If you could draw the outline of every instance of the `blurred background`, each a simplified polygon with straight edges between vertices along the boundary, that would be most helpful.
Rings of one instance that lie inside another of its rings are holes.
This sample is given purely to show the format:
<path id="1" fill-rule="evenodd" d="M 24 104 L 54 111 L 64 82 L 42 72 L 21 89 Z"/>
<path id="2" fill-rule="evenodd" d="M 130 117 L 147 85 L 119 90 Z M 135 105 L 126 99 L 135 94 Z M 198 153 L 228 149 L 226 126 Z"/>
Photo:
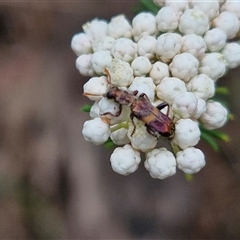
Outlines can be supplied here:
<path id="1" fill-rule="evenodd" d="M 84 121 L 88 119 L 89 115 L 80 111 L 80 107 L 89 102 L 82 94 L 82 87 L 87 78 L 82 77 L 75 68 L 75 56 L 70 47 L 71 38 L 74 34 L 82 31 L 82 24 L 96 17 L 108 20 L 113 16 L 123 13 L 131 20 L 134 15 L 133 9 L 139 1 L 90 1 L 37 1 L 0 3 L 0 239 L 170 239 L 235 239 L 240 238 L 240 123 L 240 103 L 239 99 L 240 85 L 239 80 L 240 68 L 229 71 L 218 83 L 229 87 L 230 93 L 226 98 L 229 104 L 229 108 L 234 115 L 234 119 L 221 129 L 231 137 L 231 141 L 227 143 L 220 143 L 221 149 L 218 153 L 202 141 L 198 145 L 205 153 L 207 164 L 199 173 L 195 174 L 193 182 L 187 182 L 182 172 L 178 171 L 176 175 L 162 181 L 151 178 L 142 163 L 135 174 L 126 177 L 118 175 L 111 170 L 109 159 L 112 150 L 108 150 L 101 146 L 96 146 L 84 140 L 81 133 Z"/>

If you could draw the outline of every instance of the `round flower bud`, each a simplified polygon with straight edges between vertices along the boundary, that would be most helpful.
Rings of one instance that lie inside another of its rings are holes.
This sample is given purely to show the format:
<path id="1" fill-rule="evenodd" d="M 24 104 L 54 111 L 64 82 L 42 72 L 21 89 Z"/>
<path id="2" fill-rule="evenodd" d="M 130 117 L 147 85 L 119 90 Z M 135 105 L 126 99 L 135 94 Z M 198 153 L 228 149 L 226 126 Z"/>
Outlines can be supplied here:
<path id="1" fill-rule="evenodd" d="M 237 42 L 233 42 L 231 43 L 227 43 L 225 47 L 224 47 L 222 51 L 223 57 L 226 61 L 227 63 L 227 67 L 230 68 L 234 68 L 240 65 L 240 46 Z"/>
<path id="2" fill-rule="evenodd" d="M 122 175 L 128 175 L 136 171 L 141 160 L 140 155 L 140 153 L 132 148 L 131 145 L 128 144 L 123 147 L 117 147 L 113 152 L 110 158 L 111 166 L 113 170 L 114 171 Z"/>
<path id="3" fill-rule="evenodd" d="M 240 21 L 240 6 L 239 1 L 226 0 L 222 6 L 221 8 L 221 12 L 229 12 L 235 14 L 238 18 Z"/>
<path id="4" fill-rule="evenodd" d="M 127 136 L 128 129 L 124 128 L 121 128 L 115 131 L 110 134 L 110 137 L 114 144 L 119 145 L 124 145 L 130 143 L 130 141 L 128 137 Z"/>
<path id="5" fill-rule="evenodd" d="M 153 80 L 155 85 L 159 84 L 164 77 L 169 77 L 169 68 L 167 64 L 160 62 L 162 61 L 159 61 L 155 62 L 152 66 L 152 68 L 150 72 L 149 71 L 149 75 Z"/>
<path id="6" fill-rule="evenodd" d="M 197 74 L 198 70 L 199 63 L 198 61 L 192 54 L 188 53 L 183 53 L 175 56 L 169 66 L 169 68 L 173 77 L 175 77 L 179 78 L 185 82 L 188 82 L 190 78 Z"/>
<path id="7" fill-rule="evenodd" d="M 157 58 L 161 60 L 166 63 L 170 62 L 173 57 L 179 53 L 182 47 L 182 38 L 180 34 L 174 33 L 164 33 L 166 34 L 161 34 L 157 39 L 155 50 Z"/>
<path id="8" fill-rule="evenodd" d="M 104 76 L 100 76 L 102 77 L 93 77 L 91 78 L 84 84 L 83 89 L 84 95 L 88 97 L 89 99 L 94 101 L 99 100 L 103 97 L 102 96 L 108 92 L 108 85 L 107 78 Z"/>
<path id="9" fill-rule="evenodd" d="M 79 56 L 76 60 L 76 67 L 80 73 L 81 75 L 86 76 L 95 76 L 96 74 L 91 65 L 90 60 L 92 56 L 92 54 L 83 54 Z"/>
<path id="10" fill-rule="evenodd" d="M 84 31 L 87 35 L 91 36 L 92 40 L 98 39 L 99 37 L 104 36 L 106 35 L 107 31 L 107 25 L 108 25 L 106 21 L 104 20 L 94 19 L 90 22 L 85 23 L 82 27 Z"/>
<path id="11" fill-rule="evenodd" d="M 78 56 L 82 54 L 85 54 L 92 53 L 92 38 L 88 35 L 84 33 L 78 33 L 73 36 L 71 42 L 71 47 L 72 49 L 76 54 Z"/>
<path id="12" fill-rule="evenodd" d="M 239 21 L 236 15 L 232 13 L 228 12 L 221 12 L 215 20 L 214 18 L 213 24 L 214 22 L 214 26 L 222 30 L 226 33 L 228 39 L 231 39 L 235 37 L 239 30 Z"/>
<path id="13" fill-rule="evenodd" d="M 192 8 L 196 10 L 201 10 L 209 19 L 210 20 L 214 19 L 219 13 L 219 4 L 218 0 L 214 0 L 203 2 L 205 1 L 194 0 L 190 3 L 192 4 Z"/>
<path id="14" fill-rule="evenodd" d="M 131 64 L 131 69 L 132 67 L 134 76 L 144 76 L 148 73 L 149 73 L 152 67 L 151 63 L 147 57 L 141 56 L 139 57 L 138 57 L 133 60 Z"/>
<path id="15" fill-rule="evenodd" d="M 152 13 L 148 12 L 141 12 L 134 17 L 132 21 L 132 31 L 133 37 L 136 42 L 140 40 L 142 37 L 147 36 L 155 36 L 157 33 L 158 32 L 156 24 L 155 17 Z"/>
<path id="16" fill-rule="evenodd" d="M 158 0 L 158 1 L 162 1 L 164 3 L 165 1 L 165 6 L 171 7 L 172 8 L 180 14 L 182 14 L 185 10 L 189 9 L 189 2 L 191 1 L 187 0 L 164 0 L 166 1 L 162 0 Z"/>
<path id="17" fill-rule="evenodd" d="M 193 9 L 189 9 L 185 11 L 180 18 L 179 27 L 179 31 L 184 34 L 188 34 L 193 33 L 200 36 L 204 34 L 209 28 L 209 20 L 207 16 L 200 10 Z"/>
<path id="18" fill-rule="evenodd" d="M 106 116 L 109 119 L 111 119 L 115 117 L 120 115 L 121 111 L 120 104 L 116 102 L 112 99 L 108 99 L 107 97 L 103 97 L 98 103 L 99 110 L 99 114 L 102 115 Z"/>
<path id="19" fill-rule="evenodd" d="M 200 120 L 204 128 L 208 129 L 209 130 L 216 129 L 221 127 L 226 123 L 227 119 L 228 112 L 227 111 L 220 103 L 212 100 L 208 100 L 206 104 L 206 110 L 204 114 L 200 117 Z"/>
<path id="20" fill-rule="evenodd" d="M 118 40 L 117 38 L 111 49 L 111 53 L 114 58 L 117 58 L 127 62 L 131 62 L 136 56 L 137 58 L 137 44 L 135 43 L 130 39 L 123 38 L 119 38 Z"/>
<path id="21" fill-rule="evenodd" d="M 178 25 L 179 17 L 180 17 L 178 12 L 174 9 L 170 7 L 162 7 L 158 12 L 156 16 L 156 21 L 158 29 L 162 32 L 171 32 L 177 29 Z"/>
<path id="22" fill-rule="evenodd" d="M 125 15 L 121 14 L 122 15 L 118 15 L 112 18 L 108 25 L 107 30 L 107 32 L 108 36 L 112 37 L 116 39 L 121 38 L 131 38 L 132 36 L 132 28 L 129 22 L 126 18 Z"/>
<path id="23" fill-rule="evenodd" d="M 132 147 L 135 149 L 142 150 L 140 151 L 144 152 L 148 151 L 152 149 L 156 146 L 157 142 L 158 139 L 154 136 L 148 133 L 145 125 L 143 122 L 135 118 L 134 117 L 133 122 L 131 121 L 129 122 L 128 137 L 130 139 Z"/>
<path id="24" fill-rule="evenodd" d="M 186 52 L 192 54 L 195 58 L 200 59 L 203 57 L 206 50 L 206 45 L 202 37 L 195 34 L 188 34 L 184 36 L 183 35 L 182 42 L 182 47 L 181 52 Z"/>
<path id="25" fill-rule="evenodd" d="M 100 112 L 98 104 L 98 101 L 95 101 L 90 110 L 89 114 L 91 118 L 95 118 L 100 117 Z"/>
<path id="26" fill-rule="evenodd" d="M 128 122 L 130 115 L 130 108 L 128 106 L 124 105 L 122 105 L 121 108 L 121 112 L 119 116 L 116 116 L 110 120 L 110 124 L 112 125 L 123 122 L 127 120 Z"/>
<path id="27" fill-rule="evenodd" d="M 109 70 L 111 78 L 111 84 L 120 87 L 126 87 L 130 85 L 133 79 L 133 70 L 128 62 L 126 62 L 120 59 L 113 59 L 113 60 L 109 66 Z"/>
<path id="28" fill-rule="evenodd" d="M 199 74 L 190 79 L 190 80 L 186 85 L 188 91 L 192 92 L 197 96 L 205 100 L 214 96 L 215 90 L 215 85 L 213 80 L 206 75 L 204 74 Z"/>
<path id="29" fill-rule="evenodd" d="M 199 172 L 205 165 L 205 157 L 202 151 L 201 150 L 194 147 L 190 147 L 178 152 L 176 155 L 176 159 L 178 168 L 187 174 L 193 174 Z"/>
<path id="30" fill-rule="evenodd" d="M 214 28 L 206 32 L 204 36 L 204 40 L 207 46 L 207 49 L 212 52 L 216 52 L 222 49 L 226 44 L 227 37 L 226 33 L 222 30 L 218 28 Z"/>
<path id="31" fill-rule="evenodd" d="M 205 113 L 206 109 L 206 102 L 201 98 L 197 97 L 198 100 L 197 105 L 197 109 L 196 113 L 192 116 L 192 119 L 196 119 L 196 120 L 198 119 Z"/>
<path id="32" fill-rule="evenodd" d="M 92 66 L 92 67 L 96 73 L 100 75 L 103 74 L 105 68 L 106 68 L 110 65 L 112 61 L 112 57 L 109 51 L 106 51 L 103 50 L 93 53 L 92 58 L 91 56 L 90 62 Z"/>
<path id="33" fill-rule="evenodd" d="M 156 88 L 156 91 L 158 98 L 170 104 L 170 106 L 173 102 L 174 97 L 179 93 L 184 92 L 188 91 L 187 90 L 185 86 L 185 83 L 179 79 L 174 77 L 164 77 L 160 83 Z"/>
<path id="34" fill-rule="evenodd" d="M 115 41 L 115 39 L 111 37 L 107 36 L 103 36 L 99 38 L 94 40 L 92 43 L 92 48 L 94 52 L 101 51 L 101 50 L 106 51 L 106 50 L 110 51 Z"/>
<path id="35" fill-rule="evenodd" d="M 223 57 L 223 55 L 217 52 L 213 52 L 215 53 L 210 53 L 205 55 L 201 60 L 200 63 L 199 72 L 208 76 L 215 81 L 224 75 L 226 71 L 226 63 Z"/>
<path id="36" fill-rule="evenodd" d="M 89 120 L 85 121 L 84 125 L 83 126 L 82 133 L 86 141 L 91 142 L 96 145 L 99 145 L 104 143 L 109 138 L 110 134 L 110 129 L 108 124 L 104 122 L 101 118 L 96 118 Z"/>
<path id="37" fill-rule="evenodd" d="M 151 102 L 154 100 L 155 94 L 155 86 L 152 79 L 149 77 L 135 77 L 131 85 L 129 86 L 128 91 L 132 92 L 136 90 L 138 90 L 138 93 L 137 95 L 138 97 L 141 93 L 145 93 L 148 97 Z"/>
<path id="38" fill-rule="evenodd" d="M 198 100 L 196 96 L 193 93 L 189 92 L 184 92 L 176 95 L 174 98 L 172 106 L 172 110 L 174 114 L 175 117 L 179 119 L 180 118 L 190 118 L 196 113 L 197 109 L 197 104 Z"/>
<path id="39" fill-rule="evenodd" d="M 188 148 L 189 147 L 194 146 L 199 142 L 201 133 L 199 128 L 198 126 L 198 122 L 194 121 L 190 119 L 181 119 L 177 121 L 175 125 L 175 135 L 173 141 L 176 144 L 182 149 Z"/>
<path id="40" fill-rule="evenodd" d="M 148 170 L 152 178 L 163 179 L 171 176 L 175 174 L 176 172 L 176 160 L 173 154 L 165 148 L 161 148 L 159 149 L 155 149 L 151 151 L 146 154 L 146 159 L 144 163 L 145 168 Z"/>
<path id="41" fill-rule="evenodd" d="M 144 36 L 146 37 L 142 37 L 137 43 L 138 47 L 138 54 L 139 56 L 143 56 L 147 57 L 150 61 L 153 61 L 155 57 L 155 52 L 156 38 L 152 36 Z"/>

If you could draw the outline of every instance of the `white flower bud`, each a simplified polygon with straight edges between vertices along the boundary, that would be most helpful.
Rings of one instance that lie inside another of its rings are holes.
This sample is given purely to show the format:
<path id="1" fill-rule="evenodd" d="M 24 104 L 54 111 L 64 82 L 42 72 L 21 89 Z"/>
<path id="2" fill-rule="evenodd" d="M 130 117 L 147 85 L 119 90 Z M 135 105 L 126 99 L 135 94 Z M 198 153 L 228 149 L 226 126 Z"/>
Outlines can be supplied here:
<path id="1" fill-rule="evenodd" d="M 222 6 L 221 8 L 221 12 L 229 12 L 235 14 L 238 18 L 240 21 L 240 6 L 239 1 L 227 0 L 226 0 Z"/>
<path id="2" fill-rule="evenodd" d="M 119 147 L 115 148 L 115 149 L 111 155 L 110 160 L 113 171 L 122 175 L 128 175 L 136 171 L 141 160 L 140 155 L 140 153 L 132 148 L 131 145 L 128 144 L 123 147 Z"/>
<path id="3" fill-rule="evenodd" d="M 136 42 L 145 36 L 155 36 L 157 33 L 158 32 L 156 24 L 155 17 L 152 13 L 148 12 L 141 12 L 134 17 L 132 21 L 132 31 L 133 37 Z"/>
<path id="4" fill-rule="evenodd" d="M 182 47 L 182 38 L 180 34 L 174 33 L 164 33 L 166 34 L 161 34 L 157 39 L 155 50 L 157 57 L 166 63 L 170 62 L 173 57 L 179 53 Z"/>
<path id="5" fill-rule="evenodd" d="M 145 124 L 141 121 L 135 118 L 133 119 L 134 123 L 133 125 L 132 121 L 129 122 L 128 137 L 130 139 L 132 147 L 135 149 L 141 150 L 143 152 L 149 151 L 149 150 L 154 148 L 156 146 L 157 142 L 158 139 L 154 136 L 147 132 L 147 130 Z M 136 128 L 134 129 L 134 124 Z"/>
<path id="6" fill-rule="evenodd" d="M 236 15 L 232 13 L 228 12 L 221 12 L 215 20 L 214 18 L 213 24 L 214 22 L 214 26 L 222 30 L 226 33 L 228 39 L 231 39 L 235 37 L 239 30 L 239 21 Z"/>
<path id="7" fill-rule="evenodd" d="M 181 14 L 186 10 L 189 9 L 189 2 L 191 1 L 187 0 L 165 0 L 165 6 L 166 6 L 170 7 L 174 9 Z M 158 0 L 161 1 L 164 3 L 164 0 Z"/>
<path id="8" fill-rule="evenodd" d="M 152 67 L 150 60 L 146 57 L 142 56 L 140 56 L 136 58 L 132 61 L 131 66 L 132 70 L 133 68 L 133 72 L 134 76 L 144 76 L 148 73 L 149 73 Z"/>
<path id="9" fill-rule="evenodd" d="M 199 172 L 205 165 L 205 157 L 202 151 L 201 150 L 194 147 L 190 147 L 178 152 L 176 156 L 177 165 L 179 169 L 180 169 L 187 174 L 193 174 Z"/>
<path id="10" fill-rule="evenodd" d="M 71 42 L 71 47 L 72 49 L 76 54 L 78 56 L 82 54 L 85 54 L 92 53 L 92 38 L 88 35 L 84 33 L 78 33 L 73 36 Z"/>
<path id="11" fill-rule="evenodd" d="M 194 121 L 190 119 L 181 119 L 177 121 L 175 125 L 175 135 L 173 141 L 176 144 L 182 149 L 188 148 L 189 147 L 194 146 L 199 142 L 201 133 L 199 128 L 198 126 L 198 122 Z"/>
<path id="12" fill-rule="evenodd" d="M 101 51 L 101 50 L 105 51 L 106 50 L 110 51 L 115 41 L 115 39 L 111 37 L 107 36 L 103 36 L 99 38 L 94 40 L 92 44 L 92 48 L 94 52 Z"/>
<path id="13" fill-rule="evenodd" d="M 240 47 L 239 43 L 235 42 L 231 42 L 233 43 L 227 43 L 225 47 L 223 48 L 222 52 L 223 56 L 227 63 L 227 67 L 230 68 L 234 68 L 240 65 Z"/>
<path id="14" fill-rule="evenodd" d="M 135 43 L 130 39 L 123 38 L 119 38 L 118 40 L 117 38 L 111 49 L 112 56 L 115 58 L 117 58 L 127 62 L 131 62 L 136 56 L 137 58 L 137 44 Z"/>
<path id="15" fill-rule="evenodd" d="M 215 91 L 215 85 L 213 80 L 206 75 L 204 74 L 199 74 L 190 79 L 190 80 L 186 85 L 188 91 L 192 92 L 197 96 L 202 99 L 206 100 L 214 95 Z"/>
<path id="16" fill-rule="evenodd" d="M 90 60 L 92 67 L 96 73 L 100 75 L 103 74 L 105 68 L 106 68 L 111 64 L 112 60 L 112 55 L 111 57 L 110 51 L 106 51 L 102 50 L 94 53 L 93 54 Z"/>
<path id="17" fill-rule="evenodd" d="M 115 131 L 110 134 L 110 137 L 114 144 L 119 145 L 124 145 L 130 143 L 130 141 L 127 135 L 128 131 L 129 130 L 125 128 L 121 128 Z"/>
<path id="18" fill-rule="evenodd" d="M 159 84 L 164 77 L 169 77 L 169 68 L 167 64 L 163 63 L 160 61 L 156 61 L 152 66 L 152 68 L 150 72 L 149 71 L 149 75 L 153 80 L 155 85 Z"/>
<path id="19" fill-rule="evenodd" d="M 145 93 L 148 97 L 151 102 L 154 100 L 155 94 L 155 86 L 152 79 L 149 77 L 135 77 L 131 85 L 129 86 L 128 90 L 132 92 L 136 90 L 138 90 L 138 93 L 137 95 L 138 97 L 141 93 Z"/>
<path id="20" fill-rule="evenodd" d="M 202 37 L 195 34 L 188 34 L 184 36 L 183 35 L 182 42 L 182 47 L 181 52 L 186 52 L 192 54 L 195 58 L 200 59 L 203 57 L 206 50 L 206 43 L 205 43 L 203 38 Z"/>
<path id="21" fill-rule="evenodd" d="M 110 124 L 113 125 L 119 123 L 120 123 L 127 120 L 128 121 L 130 117 L 130 108 L 128 106 L 124 105 L 121 106 L 121 111 L 120 115 L 115 117 L 111 119 Z"/>
<path id="22" fill-rule="evenodd" d="M 110 129 L 108 124 L 104 122 L 101 118 L 96 118 L 89 120 L 85 121 L 84 125 L 83 126 L 82 133 L 84 137 L 85 140 L 91 142 L 96 145 L 99 145 L 104 143 L 109 138 L 110 134 Z"/>
<path id="23" fill-rule="evenodd" d="M 112 18 L 108 25 L 107 32 L 108 36 L 112 37 L 116 39 L 124 37 L 125 38 L 131 38 L 132 36 L 132 28 L 129 22 L 126 18 L 125 15 L 121 14 L 122 15 L 118 15 Z"/>
<path id="24" fill-rule="evenodd" d="M 142 37 L 137 43 L 138 47 L 138 54 L 139 56 L 143 56 L 147 57 L 150 61 L 154 60 L 155 56 L 155 52 L 156 38 L 152 36 L 144 36 L 146 37 Z"/>
<path id="25" fill-rule="evenodd" d="M 95 118 L 100 117 L 100 112 L 98 104 L 98 101 L 95 101 L 90 110 L 89 114 L 91 118 Z"/>
<path id="26" fill-rule="evenodd" d="M 219 4 L 218 0 L 204 1 L 194 0 L 190 3 L 192 4 L 192 8 L 197 10 L 201 10 L 209 19 L 210 20 L 214 19 L 219 13 Z"/>
<path id="27" fill-rule="evenodd" d="M 213 53 L 206 54 L 201 60 L 200 63 L 199 72 L 208 76 L 215 81 L 224 75 L 226 71 L 226 63 L 223 57 L 223 55 L 217 52 L 213 52 Z"/>
<path id="28" fill-rule="evenodd" d="M 178 12 L 174 9 L 170 7 L 162 7 L 158 12 L 156 16 L 156 21 L 158 29 L 162 32 L 171 32 L 177 29 L 178 25 L 178 22 L 180 17 Z"/>
<path id="29" fill-rule="evenodd" d="M 176 160 L 173 154 L 165 148 L 161 148 L 159 149 L 155 149 L 151 151 L 146 154 L 146 159 L 144 163 L 145 168 L 148 170 L 152 178 L 164 179 L 173 175 L 176 173 Z"/>
<path id="30" fill-rule="evenodd" d="M 207 16 L 200 10 L 193 9 L 189 9 L 185 11 L 180 18 L 179 27 L 179 31 L 184 34 L 188 34 L 193 33 L 200 36 L 204 34 L 209 28 L 209 20 Z"/>
<path id="31" fill-rule="evenodd" d="M 208 100 L 206 105 L 206 109 L 205 113 L 200 117 L 201 124 L 202 122 L 203 127 L 209 130 L 216 129 L 221 127 L 226 123 L 227 119 L 227 115 L 228 113 L 226 109 L 218 102 L 212 100 Z"/>
<path id="32" fill-rule="evenodd" d="M 192 54 L 188 53 L 183 53 L 176 55 L 169 66 L 169 68 L 173 77 L 175 77 L 179 78 L 185 82 L 188 82 L 190 78 L 197 74 L 198 70 L 199 63 L 198 61 Z"/>
<path id="33" fill-rule="evenodd" d="M 113 59 L 109 67 L 109 70 L 111 78 L 111 84 L 112 84 L 119 87 L 126 87 L 130 85 L 133 79 L 133 70 L 128 62 L 126 62 L 120 59 Z"/>
<path id="34" fill-rule="evenodd" d="M 102 36 L 105 36 L 107 32 L 107 25 L 108 25 L 106 21 L 104 20 L 94 19 L 90 22 L 85 23 L 82 27 L 84 31 L 87 35 L 91 36 L 92 40 L 97 39 Z"/>
<path id="35" fill-rule="evenodd" d="M 184 92 L 176 95 L 174 98 L 172 106 L 172 110 L 174 114 L 175 117 L 179 119 L 180 118 L 190 118 L 196 114 L 197 108 L 197 104 L 198 100 L 196 96 L 193 93 L 189 92 Z"/>
<path id="36" fill-rule="evenodd" d="M 205 113 L 206 109 L 206 104 L 205 100 L 204 100 L 201 98 L 197 97 L 198 100 L 197 105 L 197 109 L 196 113 L 192 116 L 192 118 L 197 120 L 198 119 Z"/>
<path id="37" fill-rule="evenodd" d="M 96 74 L 91 65 L 90 60 L 92 56 L 92 54 L 83 54 L 79 56 L 76 60 L 76 67 L 80 73 L 81 75 L 86 76 L 95 76 Z"/>
<path id="38" fill-rule="evenodd" d="M 109 99 L 105 97 L 103 97 L 98 103 L 99 111 L 100 115 L 104 115 L 105 116 L 109 119 L 111 119 L 115 117 L 120 115 L 121 111 L 120 104 L 116 102 L 112 99 Z"/>
<path id="39" fill-rule="evenodd" d="M 163 7 L 165 3 L 165 1 L 163 0 L 153 0 L 154 4 L 158 6 Z"/>
<path id="40" fill-rule="evenodd" d="M 226 44 L 227 37 L 226 33 L 222 30 L 218 28 L 214 28 L 206 32 L 204 36 L 204 40 L 207 46 L 207 48 L 209 51 L 216 52 L 222 49 Z"/>
<path id="41" fill-rule="evenodd" d="M 185 86 L 185 83 L 179 79 L 174 77 L 164 77 L 160 83 L 156 88 L 156 91 L 158 98 L 170 104 L 170 106 L 173 102 L 174 97 L 179 93 L 184 92 L 188 91 L 187 90 Z"/>
<path id="42" fill-rule="evenodd" d="M 84 84 L 83 89 L 84 95 L 88 97 L 89 99 L 94 101 L 99 100 L 103 97 L 102 96 L 108 92 L 108 85 L 107 78 L 104 76 L 100 76 L 102 77 L 93 77 L 91 78 Z"/>

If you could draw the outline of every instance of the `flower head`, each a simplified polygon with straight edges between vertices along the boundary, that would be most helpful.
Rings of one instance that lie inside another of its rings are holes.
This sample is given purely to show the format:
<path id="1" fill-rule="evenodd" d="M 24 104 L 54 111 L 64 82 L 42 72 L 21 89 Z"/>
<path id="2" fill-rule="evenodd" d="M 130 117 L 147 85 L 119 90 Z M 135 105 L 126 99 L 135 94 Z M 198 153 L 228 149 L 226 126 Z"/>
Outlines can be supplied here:
<path id="1" fill-rule="evenodd" d="M 221 4 L 216 0 L 207 3 L 202 1 L 194 0 L 163 1 L 153 0 L 161 9 L 155 14 L 148 12 L 140 12 L 130 21 L 122 14 L 112 17 L 109 22 L 99 19 L 94 19 L 83 25 L 83 32 L 74 35 L 71 42 L 71 48 L 77 56 L 76 67 L 82 75 L 91 77 L 83 86 L 84 95 L 94 102 L 90 111 L 90 119 L 84 123 L 82 132 L 85 140 L 97 145 L 111 141 L 117 146 L 110 157 L 110 161 L 113 171 L 123 175 L 127 175 L 136 171 L 141 160 L 140 152 L 147 157 L 143 164 L 153 178 L 163 179 L 175 174 L 177 168 L 188 174 L 196 173 L 206 164 L 203 152 L 196 147 L 200 139 L 201 129 L 210 130 L 222 127 L 227 122 L 228 112 L 223 105 L 213 99 L 218 79 L 224 75 L 228 69 L 240 66 L 240 44 L 233 39 L 239 32 L 240 4 L 227 1 Z M 170 143 L 171 151 L 163 147 L 156 148 L 159 138 Z"/>

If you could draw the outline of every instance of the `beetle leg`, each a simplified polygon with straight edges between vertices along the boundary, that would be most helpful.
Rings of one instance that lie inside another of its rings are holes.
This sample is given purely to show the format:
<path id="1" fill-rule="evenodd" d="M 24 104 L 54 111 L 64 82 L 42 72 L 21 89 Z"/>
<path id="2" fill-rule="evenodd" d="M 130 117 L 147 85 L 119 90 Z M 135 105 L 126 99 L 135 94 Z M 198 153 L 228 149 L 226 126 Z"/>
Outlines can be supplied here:
<path id="1" fill-rule="evenodd" d="M 131 135 L 132 137 L 136 129 L 136 126 L 133 120 L 134 116 L 133 112 L 132 114 L 131 112 L 130 116 L 132 123 L 134 127 L 132 132 Z"/>
<path id="2" fill-rule="evenodd" d="M 135 90 L 131 93 L 135 96 L 138 94 L 138 90 Z"/>
<path id="3" fill-rule="evenodd" d="M 168 107 L 167 112 L 167 114 L 165 115 L 169 116 L 169 104 L 165 102 L 162 103 L 157 106 L 156 107 L 160 110 L 161 110 L 167 106 Z"/>
<path id="4" fill-rule="evenodd" d="M 108 84 L 111 84 L 111 76 L 109 71 L 106 67 L 104 70 L 104 72 L 107 76 L 107 80 Z"/>
<path id="5" fill-rule="evenodd" d="M 122 110 L 122 105 L 119 105 L 119 110 L 115 115 L 110 112 L 106 112 L 100 115 L 111 115 L 109 116 L 117 117 L 121 114 Z"/>

